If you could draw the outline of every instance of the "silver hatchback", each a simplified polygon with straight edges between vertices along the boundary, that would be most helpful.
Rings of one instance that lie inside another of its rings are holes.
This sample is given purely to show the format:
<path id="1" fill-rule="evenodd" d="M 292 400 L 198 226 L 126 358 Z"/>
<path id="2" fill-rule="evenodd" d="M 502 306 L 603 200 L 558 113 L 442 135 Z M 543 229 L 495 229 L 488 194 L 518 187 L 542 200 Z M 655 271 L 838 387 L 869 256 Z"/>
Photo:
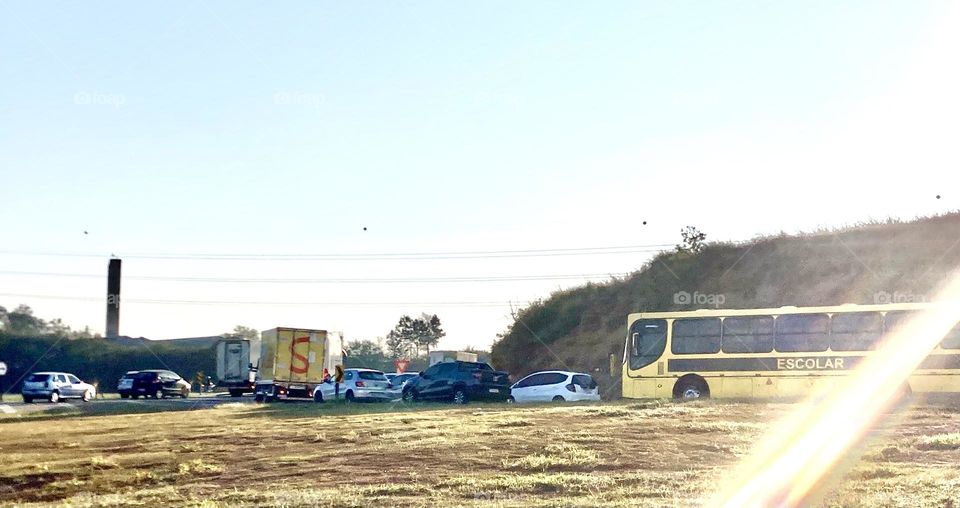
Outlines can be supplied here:
<path id="1" fill-rule="evenodd" d="M 97 396 L 95 387 L 82 381 L 72 374 L 60 372 L 37 372 L 29 375 L 22 385 L 21 394 L 25 403 L 30 403 L 37 399 L 44 399 L 56 403 L 62 399 L 75 398 L 88 401 Z"/>

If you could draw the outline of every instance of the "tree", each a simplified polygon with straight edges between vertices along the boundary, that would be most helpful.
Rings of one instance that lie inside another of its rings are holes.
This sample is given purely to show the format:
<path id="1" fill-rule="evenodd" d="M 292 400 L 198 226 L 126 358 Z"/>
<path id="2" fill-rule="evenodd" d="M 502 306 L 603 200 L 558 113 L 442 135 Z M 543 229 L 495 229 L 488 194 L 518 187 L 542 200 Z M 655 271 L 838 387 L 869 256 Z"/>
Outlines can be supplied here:
<path id="1" fill-rule="evenodd" d="M 5 331 L 9 331 L 10 323 L 8 317 L 8 312 L 4 306 L 0 306 L 0 330 Z"/>
<path id="2" fill-rule="evenodd" d="M 405 358 L 409 356 L 411 347 L 406 337 L 397 332 L 396 329 L 388 332 L 385 341 L 387 353 L 389 357 L 396 359 Z"/>
<path id="3" fill-rule="evenodd" d="M 59 337 L 65 337 L 74 338 L 73 332 L 69 326 L 64 323 L 60 318 L 55 318 L 47 324 L 46 328 L 44 331 Z"/>
<path id="4" fill-rule="evenodd" d="M 390 370 L 392 366 L 392 362 L 385 355 L 383 349 L 379 343 L 372 340 L 366 339 L 351 341 L 345 346 L 346 354 L 345 363 L 347 367 L 358 367 L 371 368 L 381 370 Z"/>
<path id="5" fill-rule="evenodd" d="M 429 355 L 430 348 L 437 345 L 442 337 L 446 335 L 445 331 L 443 330 L 439 319 L 437 315 L 432 315 L 422 314 L 420 319 L 415 320 L 415 324 L 417 332 L 417 342 L 418 346 L 422 346 Z"/>
<path id="6" fill-rule="evenodd" d="M 6 315 L 9 323 L 9 333 L 21 335 L 38 335 L 46 333 L 47 329 L 47 324 L 41 319 L 34 316 L 32 310 L 29 306 L 20 304 L 16 309 Z"/>
<path id="7" fill-rule="evenodd" d="M 258 340 L 260 337 L 259 331 L 253 328 L 248 327 L 241 325 L 236 325 L 233 329 L 233 331 L 222 334 L 227 337 L 234 337 L 245 338 L 251 340 Z"/>
<path id="8" fill-rule="evenodd" d="M 386 335 L 386 344 L 389 355 L 394 358 L 405 358 L 410 354 L 416 343 L 416 333 L 413 319 L 409 316 L 403 315 L 393 329 Z"/>
<path id="9" fill-rule="evenodd" d="M 684 253 L 696 254 L 702 251 L 705 246 L 706 234 L 702 232 L 693 226 L 687 226 L 681 230 L 682 243 L 676 246 L 677 252 Z"/>
<path id="10" fill-rule="evenodd" d="M 422 314 L 420 318 L 413 318 L 407 315 L 402 316 L 395 327 L 386 336 L 386 345 L 388 354 L 394 358 L 403 358 L 413 353 L 418 356 L 422 349 L 429 353 L 431 347 L 436 346 L 445 333 L 441 325 L 439 318 L 435 315 Z"/>
<path id="11" fill-rule="evenodd" d="M 362 340 L 355 340 L 348 343 L 345 348 L 349 356 L 382 356 L 383 352 L 380 346 L 375 341 L 367 339 Z"/>

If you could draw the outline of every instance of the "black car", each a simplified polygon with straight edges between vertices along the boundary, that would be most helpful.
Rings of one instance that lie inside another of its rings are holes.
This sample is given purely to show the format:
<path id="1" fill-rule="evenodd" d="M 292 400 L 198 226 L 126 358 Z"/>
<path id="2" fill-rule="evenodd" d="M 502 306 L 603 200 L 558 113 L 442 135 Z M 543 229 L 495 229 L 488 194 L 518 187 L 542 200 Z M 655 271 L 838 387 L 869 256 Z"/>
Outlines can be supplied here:
<path id="1" fill-rule="evenodd" d="M 174 372 L 167 370 L 144 370 L 128 372 L 117 386 L 121 398 L 153 397 L 158 399 L 167 396 L 178 396 L 182 398 L 188 397 L 191 391 L 190 384 Z"/>
<path id="2" fill-rule="evenodd" d="M 490 365 L 480 362 L 451 361 L 434 364 L 406 383 L 402 391 L 403 400 L 407 402 L 422 400 L 448 400 L 458 404 L 463 404 L 470 400 L 507 401 L 511 393 L 509 375 L 505 372 L 495 371 Z"/>

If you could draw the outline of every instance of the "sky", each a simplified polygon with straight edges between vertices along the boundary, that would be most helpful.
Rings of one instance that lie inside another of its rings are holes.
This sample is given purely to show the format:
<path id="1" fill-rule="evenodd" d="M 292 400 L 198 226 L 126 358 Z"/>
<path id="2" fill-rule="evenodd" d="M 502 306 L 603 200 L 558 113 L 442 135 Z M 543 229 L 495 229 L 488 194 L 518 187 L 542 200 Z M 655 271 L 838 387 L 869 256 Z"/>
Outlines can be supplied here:
<path id="1" fill-rule="evenodd" d="M 790 233 L 890 217 L 906 219 L 960 209 L 956 176 L 960 160 L 960 65 L 960 15 L 951 2 L 475 2 L 288 2 L 281 5 L 237 2 L 0 2 L 0 306 L 30 305 L 38 316 L 103 332 L 107 264 L 111 254 L 123 259 L 121 334 L 159 339 L 220 334 L 239 324 L 261 329 L 284 326 L 342 330 L 348 340 L 383 337 L 403 314 L 437 313 L 447 332 L 440 348 L 488 347 L 511 322 L 511 311 L 563 289 L 639 269 L 654 253 L 679 242 L 681 227 L 694 224 L 713 240 L 741 240 L 783 231 Z"/>

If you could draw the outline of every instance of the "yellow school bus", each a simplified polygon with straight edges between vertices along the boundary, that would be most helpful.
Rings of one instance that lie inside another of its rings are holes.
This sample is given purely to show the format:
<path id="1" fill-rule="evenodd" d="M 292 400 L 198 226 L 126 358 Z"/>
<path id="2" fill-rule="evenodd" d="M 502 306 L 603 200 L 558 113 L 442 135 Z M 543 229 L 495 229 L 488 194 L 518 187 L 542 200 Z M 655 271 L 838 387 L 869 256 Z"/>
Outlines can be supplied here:
<path id="1" fill-rule="evenodd" d="M 710 309 L 681 312 L 630 313 L 622 368 L 623 396 L 627 398 L 666 398 L 693 399 L 703 397 L 731 398 L 770 397 L 798 397 L 833 383 L 871 353 L 881 339 L 917 313 L 929 308 L 931 304 L 916 303 L 751 309 Z M 960 328 L 958 324 L 936 347 L 908 380 L 912 392 L 960 392 Z"/>

